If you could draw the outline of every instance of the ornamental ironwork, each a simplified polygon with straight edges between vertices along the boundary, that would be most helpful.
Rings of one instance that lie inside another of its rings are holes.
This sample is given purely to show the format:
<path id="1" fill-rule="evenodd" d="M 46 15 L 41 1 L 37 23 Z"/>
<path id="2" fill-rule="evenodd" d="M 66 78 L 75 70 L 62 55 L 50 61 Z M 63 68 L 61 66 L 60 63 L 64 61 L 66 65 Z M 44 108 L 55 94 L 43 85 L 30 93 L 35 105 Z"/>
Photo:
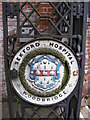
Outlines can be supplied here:
<path id="1" fill-rule="evenodd" d="M 3 20 L 4 42 L 4 47 L 5 67 L 5 71 L 7 86 L 9 104 L 10 118 L 30 118 L 28 119 L 36 118 L 47 118 L 78 119 L 79 117 L 82 89 L 84 74 L 85 50 L 86 23 L 87 11 L 87 3 L 79 2 L 35 2 L 37 3 L 31 2 L 21 2 L 23 3 L 15 2 L 3 2 Z M 17 107 L 13 106 L 14 101 L 17 101 Z M 46 103 L 47 98 L 53 98 L 52 100 L 48 99 Z M 31 95 L 37 96 L 33 98 Z M 47 46 L 51 43 L 52 42 L 51 46 Z M 41 46 L 41 49 L 37 48 Z M 21 105 L 21 110 L 19 109 Z"/>

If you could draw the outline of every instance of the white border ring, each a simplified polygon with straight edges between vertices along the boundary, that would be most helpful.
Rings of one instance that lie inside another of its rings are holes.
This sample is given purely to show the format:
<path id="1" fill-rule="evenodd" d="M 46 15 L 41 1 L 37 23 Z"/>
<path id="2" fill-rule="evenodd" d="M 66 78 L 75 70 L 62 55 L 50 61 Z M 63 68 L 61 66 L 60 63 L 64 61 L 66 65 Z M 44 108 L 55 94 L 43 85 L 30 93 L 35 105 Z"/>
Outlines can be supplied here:
<path id="1" fill-rule="evenodd" d="M 22 85 L 20 80 L 19 77 L 15 79 L 12 79 L 12 84 L 14 88 L 20 97 L 26 101 L 30 103 L 32 103 L 38 105 L 51 105 L 59 102 L 63 100 L 67 97 L 69 96 L 76 86 L 78 81 L 79 75 L 79 69 L 77 61 L 74 54 L 67 46 L 60 42 L 52 40 L 53 39 L 39 40 L 38 39 L 32 42 L 28 43 L 19 50 L 16 54 L 12 61 L 11 65 L 10 70 L 17 69 L 15 70 L 19 71 L 19 68 L 24 58 L 31 52 L 38 49 L 39 48 L 49 48 L 53 50 L 55 50 L 62 54 L 65 57 L 69 64 L 70 68 L 70 77 L 68 82 L 64 89 L 57 94 L 57 95 L 49 97 L 39 97 L 32 94 L 25 90 L 24 86 Z"/>

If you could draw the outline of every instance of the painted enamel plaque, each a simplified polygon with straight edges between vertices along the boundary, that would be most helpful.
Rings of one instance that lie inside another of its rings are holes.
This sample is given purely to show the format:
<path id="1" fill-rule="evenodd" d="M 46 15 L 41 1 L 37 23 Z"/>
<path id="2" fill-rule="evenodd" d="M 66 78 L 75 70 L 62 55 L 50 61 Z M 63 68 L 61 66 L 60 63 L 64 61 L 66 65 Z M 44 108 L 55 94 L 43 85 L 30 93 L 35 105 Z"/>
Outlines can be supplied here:
<path id="1" fill-rule="evenodd" d="M 74 89 L 77 84 L 79 75 L 79 70 L 77 61 L 74 54 L 70 49 L 69 47 L 62 43 L 51 39 L 46 39 L 40 40 L 42 39 L 36 39 L 38 40 L 34 40 L 28 43 L 19 50 L 16 54 L 12 61 L 10 70 L 16 70 L 18 73 L 18 77 L 12 79 L 12 85 L 21 98 L 28 102 L 39 105 L 51 105 L 61 101 L 68 97 Z"/>

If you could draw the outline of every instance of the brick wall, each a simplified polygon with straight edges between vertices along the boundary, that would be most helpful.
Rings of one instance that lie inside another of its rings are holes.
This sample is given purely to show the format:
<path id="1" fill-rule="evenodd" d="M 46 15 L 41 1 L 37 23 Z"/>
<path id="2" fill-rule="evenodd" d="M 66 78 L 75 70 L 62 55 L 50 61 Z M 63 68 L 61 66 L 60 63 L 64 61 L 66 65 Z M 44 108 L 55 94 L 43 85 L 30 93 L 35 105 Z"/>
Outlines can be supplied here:
<path id="1" fill-rule="evenodd" d="M 85 63 L 85 69 L 84 74 L 85 72 L 84 76 L 83 89 L 83 93 L 82 95 L 85 99 L 86 97 L 86 101 L 88 98 L 88 103 L 90 106 L 90 99 L 89 101 L 90 97 L 90 85 L 89 87 L 90 81 L 90 25 L 87 25 L 87 31 L 86 36 L 87 34 L 86 39 L 86 50 Z"/>
<path id="2" fill-rule="evenodd" d="M 2 81 L 2 87 L 1 85 L 2 89 L 2 96 L 3 98 L 7 97 L 6 84 L 5 79 L 4 64 L 3 48 L 3 34 L 2 19 L 2 5 L 0 1 L 0 67 L 1 65 L 0 70 L 0 86 Z M 89 90 L 88 83 L 90 80 L 90 37 L 88 33 L 89 29 L 90 31 L 90 26 L 88 26 L 87 29 L 87 34 L 86 49 L 86 55 L 85 70 L 85 76 L 83 86 L 83 97 L 86 98 L 89 96 Z M 42 15 L 46 15 L 50 14 L 51 10 L 52 12 L 52 7 L 50 7 L 48 3 L 44 4 L 43 3 L 41 4 L 40 5 L 38 9 Z M 51 29 L 49 24 L 47 20 L 46 22 L 44 21 L 42 22 L 40 22 L 38 28 L 39 26 L 40 32 L 44 33 L 42 32 L 48 32 L 49 29 Z M 12 32 L 16 32 L 11 30 L 14 28 L 16 29 L 15 26 L 15 19 L 14 21 L 14 26 L 12 27 L 8 27 L 10 28 L 9 31 Z M 54 22 L 57 18 L 56 16 L 52 16 L 51 20 L 52 19 Z M 10 21 L 9 26 L 12 26 L 13 25 L 13 21 L 11 19 L 11 23 Z M 26 7 L 28 7 L 30 11 L 30 7 L 30 6 L 27 5 Z M 28 13 L 29 11 L 27 11 L 27 15 Z M 32 18 L 34 17 L 33 15 Z M 34 18 L 33 21 L 34 23 Z M 24 9 L 26 9 L 25 7 Z M 22 18 L 22 15 L 21 16 Z"/>
<path id="3" fill-rule="evenodd" d="M 41 16 L 49 16 L 53 9 L 50 5 L 49 3 L 41 3 L 38 8 L 39 13 L 40 11 Z M 50 28 L 52 27 L 50 23 L 47 21 L 43 21 L 39 22 L 39 26 L 38 24 L 39 29 L 42 34 L 45 33 L 43 34 L 50 32 L 51 30 L 51 34 L 53 31 L 55 34 L 55 32 L 54 28 Z M 50 17 L 53 22 L 57 21 L 56 20 L 56 17 L 58 16 L 55 15 L 53 15 Z M 40 19 L 39 17 L 38 19 Z"/>

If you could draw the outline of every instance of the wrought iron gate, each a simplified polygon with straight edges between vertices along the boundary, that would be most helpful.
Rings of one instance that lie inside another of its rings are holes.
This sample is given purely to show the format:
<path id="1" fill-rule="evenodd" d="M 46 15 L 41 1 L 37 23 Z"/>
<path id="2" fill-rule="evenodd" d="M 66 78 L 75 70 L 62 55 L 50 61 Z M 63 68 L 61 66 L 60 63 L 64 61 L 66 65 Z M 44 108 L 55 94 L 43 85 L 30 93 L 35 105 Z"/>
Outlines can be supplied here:
<path id="1" fill-rule="evenodd" d="M 35 118 L 54 118 L 71 119 L 69 118 L 77 119 L 79 118 L 80 106 L 82 93 L 82 89 L 84 73 L 85 52 L 85 47 L 86 27 L 87 7 L 87 3 L 73 2 L 68 3 L 66 2 L 50 2 L 44 3 L 46 2 L 35 2 L 37 3 L 28 2 L 18 3 L 20 2 L 13 3 L 9 2 L 9 3 L 4 2 L 3 5 L 3 21 L 4 41 L 4 50 L 5 64 L 5 68 L 8 96 L 9 105 L 10 117 L 13 118 L 30 118 L 28 119 Z M 28 41 L 31 41 L 32 38 L 45 38 L 46 36 L 49 38 L 58 39 L 56 40 L 61 41 L 71 47 L 71 49 L 75 52 L 76 58 L 77 56 L 80 71 L 79 80 L 77 85 L 73 92 L 69 95 L 66 99 L 59 103 L 51 106 L 41 107 L 43 106 L 37 106 L 26 102 L 20 98 L 19 97 L 13 89 L 11 85 L 10 65 L 16 51 L 24 44 Z M 48 6 L 51 10 L 48 12 L 42 13 L 41 11 L 44 9 L 48 10 L 47 9 Z"/>

